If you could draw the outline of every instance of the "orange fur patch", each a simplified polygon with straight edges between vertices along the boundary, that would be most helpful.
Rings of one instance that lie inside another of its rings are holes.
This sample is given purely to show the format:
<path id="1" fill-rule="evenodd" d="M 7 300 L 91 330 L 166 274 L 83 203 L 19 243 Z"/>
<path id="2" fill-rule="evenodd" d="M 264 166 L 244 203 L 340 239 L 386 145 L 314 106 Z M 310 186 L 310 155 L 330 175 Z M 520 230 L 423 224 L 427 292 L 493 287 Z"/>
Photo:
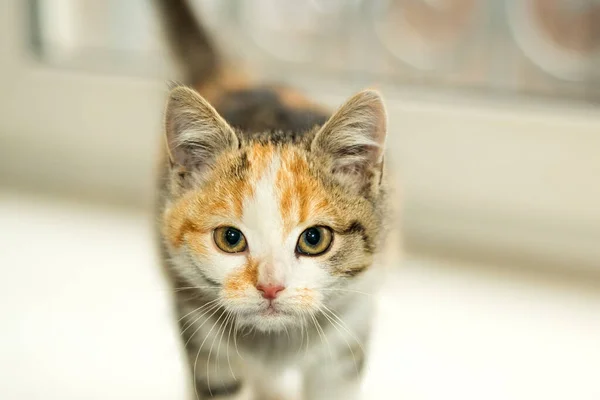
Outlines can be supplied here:
<path id="1" fill-rule="evenodd" d="M 256 144 L 248 149 L 248 158 L 250 165 L 250 175 L 254 184 L 260 179 L 272 160 L 275 154 L 275 148 L 271 145 L 262 145 Z"/>
<path id="2" fill-rule="evenodd" d="M 296 297 L 299 301 L 299 302 L 302 307 L 306 307 L 308 309 L 312 308 L 315 302 L 315 292 L 311 289 L 306 288 L 302 288 L 297 290 L 298 294 L 297 293 Z"/>
<path id="3" fill-rule="evenodd" d="M 225 292 L 228 297 L 237 297 L 239 293 L 244 291 L 249 286 L 256 286 L 258 279 L 258 262 L 248 256 L 248 260 L 244 267 L 229 276 L 224 283 L 223 287 Z"/>
<path id="4" fill-rule="evenodd" d="M 330 202 L 326 191 L 322 186 L 318 179 L 312 176 L 309 170 L 309 165 L 305 155 L 292 148 L 284 148 L 281 153 L 281 166 L 276 178 L 275 184 L 280 194 L 280 210 L 284 228 L 284 234 L 288 234 L 296 226 L 305 222 L 309 216 L 314 217 L 320 214 L 328 213 L 330 210 Z"/>
<path id="5" fill-rule="evenodd" d="M 164 218 L 164 235 L 173 247 L 180 247 L 188 234 L 196 232 L 205 233 L 217 227 L 219 220 L 237 218 L 242 218 L 244 200 L 253 196 L 256 184 L 263 175 L 274 155 L 274 147 L 269 145 L 255 145 L 247 150 L 248 166 L 242 179 L 227 174 L 232 164 L 240 155 L 227 155 L 218 159 L 214 170 L 207 180 L 207 184 L 203 188 L 188 193 L 174 203 L 166 212 Z M 207 250 L 205 246 L 198 246 L 193 250 L 198 250 L 202 255 Z"/>

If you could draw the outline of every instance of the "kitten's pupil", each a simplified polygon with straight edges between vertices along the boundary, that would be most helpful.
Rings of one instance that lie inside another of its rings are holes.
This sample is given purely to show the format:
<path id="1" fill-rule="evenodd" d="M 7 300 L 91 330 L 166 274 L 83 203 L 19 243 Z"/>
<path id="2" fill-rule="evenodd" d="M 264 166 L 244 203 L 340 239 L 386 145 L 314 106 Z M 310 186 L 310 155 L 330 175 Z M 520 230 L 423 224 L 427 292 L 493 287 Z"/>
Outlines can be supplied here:
<path id="1" fill-rule="evenodd" d="M 241 234 L 239 231 L 232 229 L 227 229 L 226 233 L 225 234 L 225 239 L 229 245 L 234 246 L 240 242 L 241 238 Z"/>
<path id="2" fill-rule="evenodd" d="M 305 235 L 305 239 L 307 243 L 313 246 L 315 246 L 319 243 L 321 239 L 321 235 L 318 229 L 314 228 L 308 229 Z"/>

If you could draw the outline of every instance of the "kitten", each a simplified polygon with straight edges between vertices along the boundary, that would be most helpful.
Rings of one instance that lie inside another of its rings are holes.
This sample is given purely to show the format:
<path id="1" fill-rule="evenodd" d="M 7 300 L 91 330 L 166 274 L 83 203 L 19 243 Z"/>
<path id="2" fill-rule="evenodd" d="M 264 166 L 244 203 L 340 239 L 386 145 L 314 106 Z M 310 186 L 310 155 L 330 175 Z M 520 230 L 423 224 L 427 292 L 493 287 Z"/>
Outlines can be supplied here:
<path id="1" fill-rule="evenodd" d="M 353 96 L 332 115 L 290 88 L 273 85 L 254 86 L 226 67 L 184 0 L 157 0 L 161 17 L 174 56 L 180 63 L 188 86 L 175 87 L 169 94 L 165 115 L 167 151 L 160 175 L 159 228 L 164 264 L 175 291 L 180 325 L 198 398 L 236 398 L 252 390 L 260 400 L 278 398 L 277 380 L 286 367 L 296 367 L 303 372 L 303 391 L 305 399 L 353 399 L 359 396 L 373 309 L 373 293 L 382 274 L 377 262 L 383 239 L 383 218 L 387 218 L 383 185 L 383 151 L 386 135 L 386 114 L 382 98 L 374 91 L 364 91 Z"/>

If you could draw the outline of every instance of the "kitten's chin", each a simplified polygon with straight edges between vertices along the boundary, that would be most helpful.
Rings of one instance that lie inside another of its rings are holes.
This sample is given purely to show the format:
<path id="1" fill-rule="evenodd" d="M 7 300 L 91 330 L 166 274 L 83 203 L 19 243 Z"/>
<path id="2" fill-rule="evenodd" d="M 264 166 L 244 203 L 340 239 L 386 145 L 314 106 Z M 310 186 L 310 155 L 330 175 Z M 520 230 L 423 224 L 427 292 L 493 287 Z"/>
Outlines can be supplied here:
<path id="1" fill-rule="evenodd" d="M 237 318 L 237 324 L 265 332 L 280 332 L 295 326 L 299 326 L 301 318 L 300 316 L 295 315 L 273 310 L 269 308 L 263 311 L 245 314 L 239 314 Z"/>

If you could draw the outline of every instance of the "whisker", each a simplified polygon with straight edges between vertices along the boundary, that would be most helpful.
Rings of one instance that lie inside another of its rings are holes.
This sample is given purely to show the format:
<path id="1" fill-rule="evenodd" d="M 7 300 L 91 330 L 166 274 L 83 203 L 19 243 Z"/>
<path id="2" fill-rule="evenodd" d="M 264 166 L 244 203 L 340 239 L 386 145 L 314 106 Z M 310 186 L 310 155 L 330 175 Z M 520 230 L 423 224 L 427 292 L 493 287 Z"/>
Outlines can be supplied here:
<path id="1" fill-rule="evenodd" d="M 342 339 L 343 339 L 351 353 L 352 356 L 357 378 L 360 376 L 356 359 L 354 352 L 352 348 L 349 343 L 334 322 L 335 322 L 329 315 L 325 313 L 323 309 L 318 310 L 321 311 L 323 316 L 325 316 L 325 317 L 336 330 Z"/>
<path id="2" fill-rule="evenodd" d="M 213 304 L 191 323 L 181 331 L 180 335 L 182 336 L 185 332 L 197 322 L 205 315 L 214 310 L 217 311 L 220 305 L 218 303 L 214 304 Z M 212 314 L 205 320 L 193 333 L 185 344 L 184 347 L 188 344 L 191 339 L 210 317 L 215 313 Z"/>
<path id="3" fill-rule="evenodd" d="M 181 287 L 173 288 L 172 291 L 179 292 L 179 291 L 188 290 L 192 290 L 197 289 L 195 290 L 212 289 L 220 289 L 220 287 L 218 286 L 191 286 L 187 287 Z"/>
<path id="4" fill-rule="evenodd" d="M 233 324 L 235 325 L 234 330 L 234 346 L 236 350 L 237 355 L 241 358 L 240 359 L 244 360 L 244 358 L 240 355 L 237 343 L 237 338 L 239 329 L 238 324 Z"/>
<path id="5" fill-rule="evenodd" d="M 254 327 L 249 327 L 247 331 L 248 332 L 244 331 L 243 336 L 246 337 L 254 332 Z"/>
<path id="6" fill-rule="evenodd" d="M 222 315 L 223 315 L 225 311 L 223 310 L 220 315 L 218 319 L 214 322 L 211 328 L 206 335 L 199 348 L 194 364 L 194 378 L 196 375 L 196 371 L 198 358 L 202 348 L 206 341 L 210 336 L 211 333 L 215 327 Z M 207 368 L 207 386 L 209 390 L 211 396 L 212 398 L 212 392 L 210 387 L 209 376 L 209 368 Z M 211 316 L 218 311 L 218 308 Z M 208 360 L 210 360 L 210 352 L 209 355 Z M 207 361 L 207 365 L 208 367 L 208 363 Z"/>
<path id="7" fill-rule="evenodd" d="M 197 376 L 197 364 L 200 353 L 203 346 L 208 337 L 209 337 L 210 333 L 216 324 L 216 321 L 202 342 L 198 349 L 197 354 L 195 358 L 193 369 L 193 376 L 195 380 Z M 193 334 L 192 337 L 201 327 L 203 325 L 220 309 L 217 308 L 202 324 Z M 197 384 L 194 385 L 197 400 L 200 400 L 197 388 Z M 209 392 L 210 390 L 210 385 L 209 387 Z M 212 397 L 212 392 L 211 395 Z"/>
<path id="8" fill-rule="evenodd" d="M 300 330 L 301 340 L 298 348 L 296 352 L 296 356 L 298 356 L 298 355 L 302 349 L 304 342 L 304 325 L 302 322 L 300 325 Z"/>
<path id="9" fill-rule="evenodd" d="M 222 374 L 220 374 L 220 363 L 219 354 L 221 341 L 224 333 L 225 329 L 223 329 L 224 325 L 228 319 L 230 314 L 226 314 L 225 318 L 221 323 L 217 330 L 216 334 L 210 349 L 212 352 L 212 348 L 217 337 L 219 337 L 216 353 L 215 358 L 216 356 L 216 362 L 215 371 L 220 378 L 221 385 L 225 387 Z M 220 331 L 221 335 L 218 335 Z"/>
<path id="10" fill-rule="evenodd" d="M 228 313 L 225 315 L 227 315 L 223 322 L 221 324 L 219 328 L 221 332 L 217 349 L 216 357 L 217 361 L 216 367 L 217 373 L 220 372 L 220 360 L 219 356 L 220 352 L 220 347 L 222 342 L 223 336 L 225 332 L 227 324 L 231 316 L 232 315 Z M 221 375 L 221 383 L 224 387 L 225 385 L 223 380 L 223 376 Z M 211 351 L 212 349 L 212 344 L 211 346 Z"/>
<path id="11" fill-rule="evenodd" d="M 361 294 L 367 296 L 374 296 L 374 294 L 360 291 L 352 289 L 336 288 L 322 288 L 318 290 L 325 291 L 332 291 L 347 292 Z"/>
<path id="12" fill-rule="evenodd" d="M 193 313 L 201 310 L 211 304 L 219 300 L 217 299 L 213 299 L 215 300 L 210 301 L 199 307 L 191 311 L 180 318 L 179 318 L 177 322 L 181 322 L 182 320 L 188 316 Z"/>
<path id="13" fill-rule="evenodd" d="M 209 352 L 207 359 L 207 386 L 209 390 L 211 396 L 212 398 L 212 392 L 210 386 L 210 360 L 212 352 L 213 347 L 218 335 L 218 331 L 219 331 L 222 325 L 222 322 L 221 324 L 217 330 L 217 332 L 214 337 L 210 347 Z M 225 314 L 225 310 L 223 310 L 219 317 L 209 332 L 208 331 L 207 338 L 208 338 L 213 329 L 214 329 L 221 319 Z M 217 358 L 216 370 L 218 373 L 218 360 Z"/>
<path id="14" fill-rule="evenodd" d="M 310 333 L 308 327 L 308 325 L 305 314 L 304 316 L 303 314 L 303 321 L 306 333 L 307 341 L 306 340 L 305 355 L 304 354 L 305 359 L 306 359 L 308 352 L 309 345 L 310 341 Z"/>
<path id="15" fill-rule="evenodd" d="M 229 352 L 230 344 L 230 340 L 233 326 L 235 322 L 234 315 L 235 314 L 231 314 L 231 318 L 228 335 L 227 341 L 227 345 L 226 354 L 229 367 L 231 373 L 234 380 L 237 381 L 237 379 L 235 375 L 231 366 Z"/>
<path id="16" fill-rule="evenodd" d="M 151 293 L 164 293 L 171 294 L 175 292 L 179 292 L 187 290 L 208 290 L 212 289 L 216 290 L 220 290 L 222 288 L 219 286 L 191 286 L 189 287 L 174 287 L 151 289 Z M 198 297 L 199 296 L 195 296 L 194 298 Z"/>
<path id="17" fill-rule="evenodd" d="M 316 328 L 320 338 L 323 345 L 326 346 L 330 355 L 330 359 L 333 365 L 333 354 L 332 354 L 330 346 L 325 334 L 321 326 L 315 316 L 311 314 L 312 315 L 310 315 Z"/>
<path id="18" fill-rule="evenodd" d="M 284 329 L 286 333 L 288 341 L 288 343 L 291 341 L 289 332 L 286 325 L 284 323 L 283 327 L 284 325 Z"/>
<path id="19" fill-rule="evenodd" d="M 361 350 L 365 355 L 366 353 L 362 343 L 356 335 L 352 332 L 344 321 L 332 310 L 326 306 L 325 305 L 321 305 L 322 309 L 330 313 L 331 316 L 338 321 L 340 327 L 346 331 L 351 337 L 351 338 L 355 340 L 361 349 Z"/>

